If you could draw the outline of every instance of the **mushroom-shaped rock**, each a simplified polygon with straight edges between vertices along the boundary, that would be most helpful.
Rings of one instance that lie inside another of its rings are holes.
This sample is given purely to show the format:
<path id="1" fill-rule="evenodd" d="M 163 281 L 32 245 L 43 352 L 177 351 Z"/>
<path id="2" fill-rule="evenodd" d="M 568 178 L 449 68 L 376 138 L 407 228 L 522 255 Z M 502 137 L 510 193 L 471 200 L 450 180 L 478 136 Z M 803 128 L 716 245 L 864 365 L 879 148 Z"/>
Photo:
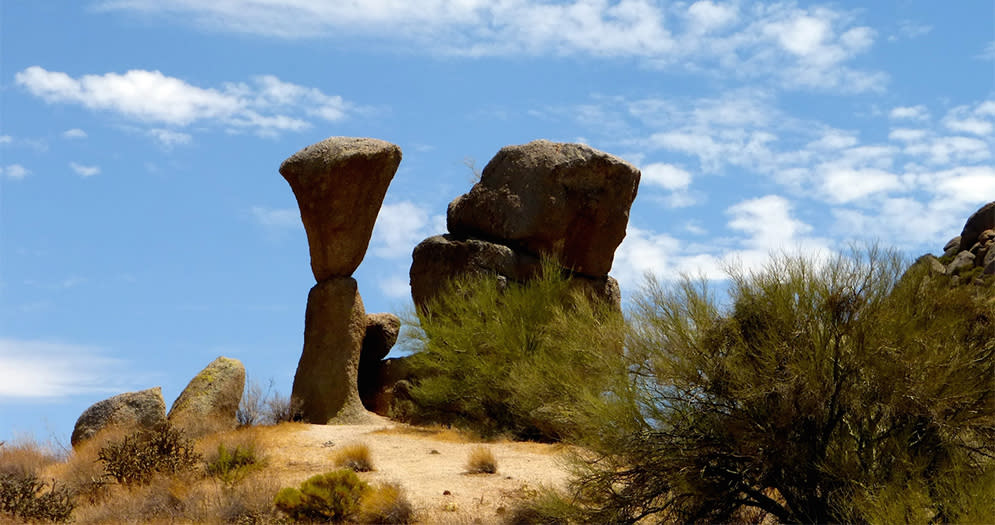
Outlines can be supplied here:
<path id="1" fill-rule="evenodd" d="M 319 282 L 311 290 L 308 297 L 305 319 L 304 346 L 294 379 L 292 397 L 300 406 L 301 414 L 305 421 L 317 424 L 340 423 L 355 423 L 367 421 L 370 415 L 363 407 L 358 394 L 358 369 L 363 341 L 367 325 L 367 317 L 354 278 L 342 277 Z"/>
<path id="2" fill-rule="evenodd" d="M 373 410 L 374 406 L 370 401 L 381 389 L 380 380 L 380 370 L 384 363 L 383 359 L 387 356 L 397 340 L 402 322 L 397 316 L 387 313 L 367 314 L 367 323 L 365 336 L 363 342 L 358 373 L 358 388 L 361 401 L 367 409 Z"/>
<path id="3" fill-rule="evenodd" d="M 191 380 L 173 404 L 169 412 L 168 419 L 172 424 L 199 432 L 236 428 L 237 424 L 236 414 L 243 394 L 246 374 L 243 364 L 239 360 L 221 356 L 214 360 Z"/>
<path id="4" fill-rule="evenodd" d="M 364 258 L 375 222 L 388 187 L 401 160 L 401 151 L 398 146 L 381 140 L 365 138 L 333 137 L 302 149 L 283 162 L 279 171 L 289 183 L 298 202 L 310 249 L 312 271 L 318 282 L 334 277 L 346 277 L 352 274 Z"/>
<path id="5" fill-rule="evenodd" d="M 448 207 L 447 222 L 449 232 L 460 237 L 478 237 L 522 248 L 534 255 L 549 254 L 561 265 L 577 273 L 598 277 L 606 276 L 612 265 L 615 250 L 624 238 L 630 207 L 636 195 L 640 176 L 640 171 L 624 160 L 582 144 L 561 143 L 539 140 L 526 144 L 502 148 L 483 170 L 481 180 L 466 194 L 455 199 Z"/>
<path id="6" fill-rule="evenodd" d="M 978 242 L 981 234 L 987 230 L 995 229 L 995 200 L 984 205 L 968 218 L 960 235 L 959 252 L 968 251 Z"/>
<path id="7" fill-rule="evenodd" d="M 93 404 L 82 413 L 76 422 L 71 437 L 71 443 L 74 448 L 85 440 L 89 439 L 105 428 L 118 427 L 131 429 L 138 428 L 151 428 L 166 421 L 165 403 L 159 386 L 150 389 L 120 394 Z"/>

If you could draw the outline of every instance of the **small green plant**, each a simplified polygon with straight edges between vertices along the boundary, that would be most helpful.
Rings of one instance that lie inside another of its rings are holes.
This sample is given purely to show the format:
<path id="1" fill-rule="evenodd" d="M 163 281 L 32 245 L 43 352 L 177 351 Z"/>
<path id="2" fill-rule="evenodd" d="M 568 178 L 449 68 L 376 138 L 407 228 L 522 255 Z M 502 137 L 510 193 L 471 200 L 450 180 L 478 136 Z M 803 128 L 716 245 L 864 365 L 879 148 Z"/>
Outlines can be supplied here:
<path id="1" fill-rule="evenodd" d="M 369 489 L 362 497 L 359 514 L 360 522 L 374 524 L 408 524 L 413 522 L 414 518 L 413 508 L 400 485 L 395 483 L 385 483 Z"/>
<path id="2" fill-rule="evenodd" d="M 360 507 L 360 501 L 368 486 L 351 470 L 343 469 L 307 478 L 298 488 L 287 487 L 279 491 L 274 500 L 275 507 L 295 521 L 343 521 L 356 514 Z"/>
<path id="3" fill-rule="evenodd" d="M 473 474 L 479 474 L 484 473 L 489 474 L 493 474 L 497 472 L 497 462 L 493 454 L 489 448 L 482 446 L 472 448 L 469 454 L 466 466 L 466 472 Z"/>
<path id="4" fill-rule="evenodd" d="M 215 455 L 207 461 L 207 473 L 228 485 L 232 485 L 242 480 L 250 472 L 259 466 L 260 462 L 254 444 L 250 443 L 227 446 L 223 443 L 219 443 Z"/>
<path id="5" fill-rule="evenodd" d="M 350 469 L 356 472 L 368 472 L 374 470 L 369 447 L 365 444 L 358 443 L 345 446 L 335 454 L 335 462 L 336 466 Z"/>
<path id="6" fill-rule="evenodd" d="M 34 474 L 29 472 L 9 470 L 0 472 L 0 518 L 4 515 L 12 516 L 27 521 L 42 521 L 65 522 L 69 520 L 74 508 L 74 503 L 69 489 L 63 485 L 58 485 L 55 481 L 49 482 L 42 481 Z"/>
<path id="7" fill-rule="evenodd" d="M 127 436 L 122 440 L 109 443 L 98 451 L 98 459 L 103 462 L 107 474 L 122 484 L 148 484 L 156 473 L 174 474 L 191 469 L 200 462 L 201 456 L 194 451 L 192 442 L 183 436 L 183 432 L 165 423 L 148 430 L 141 430 Z"/>

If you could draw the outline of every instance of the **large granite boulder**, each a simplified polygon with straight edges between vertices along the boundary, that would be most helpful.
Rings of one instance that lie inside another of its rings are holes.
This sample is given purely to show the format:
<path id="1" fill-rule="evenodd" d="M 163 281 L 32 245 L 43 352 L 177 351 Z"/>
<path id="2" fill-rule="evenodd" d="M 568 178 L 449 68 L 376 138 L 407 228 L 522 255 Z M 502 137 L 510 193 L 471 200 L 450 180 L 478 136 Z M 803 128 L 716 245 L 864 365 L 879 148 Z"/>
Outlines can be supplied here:
<path id="1" fill-rule="evenodd" d="M 120 394 L 96 403 L 85 410 L 76 421 L 71 437 L 71 443 L 74 448 L 103 430 L 113 426 L 130 430 L 137 429 L 149 429 L 166 421 L 166 409 L 160 386 L 150 389 Z"/>
<path id="2" fill-rule="evenodd" d="M 333 277 L 346 277 L 352 275 L 365 256 L 373 228 L 387 190 L 401 159 L 401 151 L 398 146 L 384 141 L 366 138 L 333 137 L 302 149 L 282 163 L 279 171 L 289 183 L 298 202 L 310 249 L 312 271 L 318 283 Z"/>
<path id="3" fill-rule="evenodd" d="M 236 415 L 244 390 L 246 375 L 244 366 L 239 360 L 221 356 L 213 361 L 193 378 L 173 404 L 168 415 L 168 420 L 175 425 L 188 429 L 194 429 L 195 434 L 207 431 L 233 429 L 238 425 Z"/>
<path id="4" fill-rule="evenodd" d="M 294 379 L 292 398 L 300 407 L 304 421 L 317 424 L 362 422 L 369 419 L 369 414 L 364 410 L 358 394 L 357 385 L 360 356 L 367 325 L 367 317 L 354 278 L 343 277 L 321 281 L 309 292 L 306 312 L 303 350 Z"/>
<path id="5" fill-rule="evenodd" d="M 636 195 L 640 176 L 639 170 L 624 160 L 582 144 L 556 143 L 539 139 L 527 144 L 502 148 L 483 170 L 481 180 L 466 194 L 456 199 L 449 205 L 447 219 L 449 232 L 459 237 L 474 237 L 486 240 L 495 240 L 535 255 L 550 254 L 563 266 L 577 273 L 597 277 L 605 277 L 611 268 L 615 250 L 624 238 L 630 207 Z"/>
<path id="6" fill-rule="evenodd" d="M 970 251 L 979 240 L 980 235 L 987 230 L 995 230 L 995 200 L 984 205 L 968 218 L 960 236 L 959 251 Z"/>

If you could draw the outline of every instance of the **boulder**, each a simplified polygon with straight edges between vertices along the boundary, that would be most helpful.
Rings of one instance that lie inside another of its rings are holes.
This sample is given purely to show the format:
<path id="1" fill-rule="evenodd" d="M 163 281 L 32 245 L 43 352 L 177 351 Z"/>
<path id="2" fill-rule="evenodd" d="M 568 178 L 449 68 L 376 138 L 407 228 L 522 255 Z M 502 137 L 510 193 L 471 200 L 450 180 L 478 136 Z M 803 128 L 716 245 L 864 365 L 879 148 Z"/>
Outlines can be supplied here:
<path id="1" fill-rule="evenodd" d="M 409 273 L 412 295 L 415 305 L 420 309 L 424 309 L 426 304 L 441 291 L 449 280 L 460 275 L 473 274 L 492 274 L 515 281 L 523 282 L 535 276 L 541 269 L 540 259 L 534 255 L 518 252 L 504 245 L 476 239 L 459 238 L 453 235 L 438 235 L 426 239 L 416 246 L 412 255 L 412 263 Z"/>
<path id="2" fill-rule="evenodd" d="M 367 382 L 365 391 L 361 390 L 363 404 L 369 410 L 385 417 L 390 417 L 393 404 L 395 399 L 407 397 L 412 375 L 411 367 L 407 357 L 399 357 L 384 360 L 379 362 L 375 370 L 375 375 Z"/>
<path id="3" fill-rule="evenodd" d="M 401 151 L 398 146 L 384 141 L 365 138 L 333 137 L 302 149 L 283 162 L 280 167 L 280 172 L 290 185 L 297 200 L 309 243 L 312 270 L 317 283 L 335 277 L 348 277 L 354 272 L 364 258 L 384 196 L 401 160 Z"/>
<path id="4" fill-rule="evenodd" d="M 355 279 L 342 277 L 319 282 L 310 291 L 306 308 L 303 350 L 293 383 L 292 399 L 300 405 L 303 420 L 316 424 L 364 422 L 370 418 L 360 402 L 357 386 L 360 356 L 367 325 L 367 318 Z"/>
<path id="5" fill-rule="evenodd" d="M 175 425 L 188 429 L 194 428 L 193 434 L 209 431 L 233 429 L 238 425 L 236 415 L 240 404 L 245 384 L 246 375 L 244 366 L 239 360 L 220 356 L 213 361 L 193 378 L 173 404 L 168 415 L 168 420 Z"/>
<path id="6" fill-rule="evenodd" d="M 612 265 L 615 250 L 624 237 L 631 205 L 636 195 L 640 176 L 640 171 L 624 160 L 581 144 L 557 143 L 539 140 L 527 144 L 502 148 L 483 170 L 481 180 L 466 194 L 455 199 L 448 207 L 447 224 L 450 233 L 462 238 L 474 237 L 507 245 L 534 255 L 550 254 L 563 266 L 577 273 L 598 277 L 606 276 Z"/>
<path id="7" fill-rule="evenodd" d="M 975 255 L 967 251 L 962 251 L 953 258 L 955 259 L 946 266 L 946 271 L 947 275 L 955 275 L 961 272 L 961 271 L 973 268 L 975 263 Z"/>
<path id="8" fill-rule="evenodd" d="M 945 253 L 953 249 L 959 248 L 961 239 L 959 235 L 949 240 L 944 246 L 943 249 Z"/>
<path id="9" fill-rule="evenodd" d="M 991 275 L 995 274 L 995 246 L 987 251 L 982 265 L 984 274 Z"/>
<path id="10" fill-rule="evenodd" d="M 380 382 L 380 374 L 384 359 L 389 353 L 396 341 L 400 330 L 401 322 L 397 316 L 387 313 L 367 315 L 366 333 L 363 342 L 358 371 L 358 388 L 360 399 L 365 407 L 369 410 L 373 410 L 373 405 L 368 402 L 381 388 Z"/>
<path id="11" fill-rule="evenodd" d="M 969 251 L 974 244 L 979 242 L 979 238 L 982 233 L 987 230 L 995 229 L 995 200 L 986 204 L 969 217 L 960 235 L 959 252 Z"/>
<path id="12" fill-rule="evenodd" d="M 946 269 L 942 263 L 932 254 L 925 254 L 917 259 L 914 264 L 917 265 L 926 264 L 933 273 L 944 274 L 946 273 Z"/>
<path id="13" fill-rule="evenodd" d="M 103 429 L 114 427 L 129 429 L 145 429 L 152 428 L 166 421 L 166 414 L 165 403 L 159 386 L 151 389 L 120 394 L 93 404 L 82 413 L 76 422 L 71 437 L 71 444 L 74 448 L 84 441 L 91 438 Z"/>

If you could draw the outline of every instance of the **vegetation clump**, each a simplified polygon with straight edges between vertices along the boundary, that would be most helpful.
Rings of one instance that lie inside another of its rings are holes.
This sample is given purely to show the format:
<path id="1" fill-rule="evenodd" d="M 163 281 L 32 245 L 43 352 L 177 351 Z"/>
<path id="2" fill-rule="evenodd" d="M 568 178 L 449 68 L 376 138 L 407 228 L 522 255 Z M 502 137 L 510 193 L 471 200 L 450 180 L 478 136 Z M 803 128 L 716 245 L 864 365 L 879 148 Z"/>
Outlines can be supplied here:
<path id="1" fill-rule="evenodd" d="M 71 492 L 66 486 L 58 484 L 54 481 L 42 481 L 34 473 L 12 470 L 0 470 L 0 517 L 6 515 L 28 521 L 41 521 L 68 522 L 75 506 Z"/>
<path id="2" fill-rule="evenodd" d="M 346 520 L 356 514 L 360 507 L 360 500 L 369 486 L 359 479 L 355 472 L 348 468 L 323 474 L 317 475 L 307 479 L 298 488 L 288 487 L 278 491 L 274 501 L 276 508 L 295 521 L 331 521 L 338 522 Z"/>
<path id="3" fill-rule="evenodd" d="M 527 282 L 497 286 L 493 276 L 463 276 L 450 281 L 446 290 L 429 302 L 417 321 L 407 321 L 414 329 L 405 331 L 406 344 L 417 351 L 410 357 L 415 381 L 409 391 L 410 403 L 395 405 L 395 414 L 417 423 L 441 423 L 473 430 L 485 438 L 505 434 L 520 439 L 558 441 L 571 432 L 580 407 L 603 392 L 609 376 L 620 374 L 607 354 L 621 352 L 624 334 L 624 317 L 609 305 L 591 299 L 575 286 L 555 263 L 546 260 L 538 276 Z"/>
<path id="4" fill-rule="evenodd" d="M 335 455 L 335 465 L 339 467 L 346 468 L 356 472 L 368 472 L 374 470 L 373 464 L 369 447 L 365 444 L 359 443 L 343 446 Z"/>
<path id="5" fill-rule="evenodd" d="M 490 449 L 484 446 L 475 446 L 469 453 L 466 465 L 466 471 L 471 474 L 493 474 L 497 472 L 497 461 Z"/>
<path id="6" fill-rule="evenodd" d="M 98 451 L 98 459 L 103 462 L 106 473 L 120 483 L 147 485 L 157 473 L 174 474 L 191 470 L 202 460 L 201 456 L 194 451 L 193 443 L 185 437 L 182 432 L 166 422 L 151 429 L 140 430 L 124 437 L 121 441 L 114 441 L 107 444 Z"/>
<path id="7" fill-rule="evenodd" d="M 995 515 L 995 500 L 977 496 L 992 493 L 995 478 L 995 287 L 951 287 L 948 279 L 916 265 L 903 274 L 905 263 L 896 255 L 873 249 L 824 259 L 782 256 L 758 272 L 731 271 L 729 304 L 720 303 L 706 282 L 686 279 L 667 287 L 651 280 L 635 308 L 625 354 L 616 363 L 628 373 L 591 407 L 578 438 L 595 456 L 579 459 L 573 485 L 576 497 L 593 521 L 631 524 L 648 518 L 690 522 L 730 522 L 749 509 L 760 510 L 783 522 L 818 523 L 981 522 Z"/>
<path id="8" fill-rule="evenodd" d="M 233 446 L 222 443 L 218 444 L 216 452 L 207 462 L 207 473 L 228 485 L 232 485 L 243 479 L 250 472 L 261 465 L 254 443 L 240 443 Z"/>
<path id="9" fill-rule="evenodd" d="M 384 525 L 401 525 L 413 523 L 414 519 L 414 512 L 411 504 L 400 485 L 395 483 L 384 483 L 370 488 L 362 495 L 359 513 L 359 520 L 364 523 Z"/>

